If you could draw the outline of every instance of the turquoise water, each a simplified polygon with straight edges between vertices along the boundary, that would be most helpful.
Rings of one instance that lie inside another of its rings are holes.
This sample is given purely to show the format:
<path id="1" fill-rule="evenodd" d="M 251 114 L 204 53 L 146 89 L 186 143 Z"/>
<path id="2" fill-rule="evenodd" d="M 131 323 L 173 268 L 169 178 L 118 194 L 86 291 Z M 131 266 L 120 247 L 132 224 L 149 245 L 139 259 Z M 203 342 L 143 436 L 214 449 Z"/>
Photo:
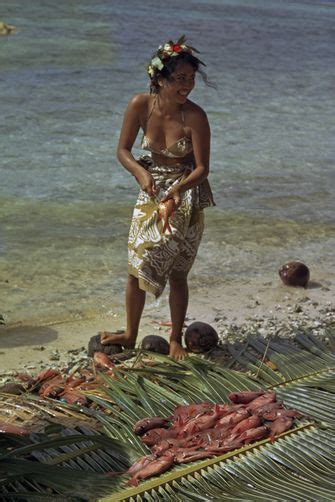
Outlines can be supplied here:
<path id="1" fill-rule="evenodd" d="M 32 4 L 22 0 L 10 0 L 1 7 L 1 20 L 18 27 L 16 35 L 0 38 L 0 90 L 1 100 L 0 143 L 0 215 L 1 219 L 0 264 L 1 295 L 0 310 L 9 322 L 81 318 L 121 308 L 126 277 L 126 246 L 129 220 L 138 189 L 132 177 L 116 161 L 115 152 L 124 108 L 133 94 L 148 89 L 144 66 L 159 43 L 185 33 L 189 42 L 200 50 L 210 79 L 217 83 L 217 90 L 206 87 L 200 77 L 192 98 L 207 111 L 212 131 L 211 182 L 217 206 L 206 211 L 206 231 L 191 278 L 192 287 L 234 280 L 276 270 L 287 259 L 301 259 L 309 264 L 334 266 L 334 191 L 335 130 L 334 111 L 335 1 L 199 1 L 102 1 L 35 0 Z M 136 142 L 135 154 L 141 153 Z"/>

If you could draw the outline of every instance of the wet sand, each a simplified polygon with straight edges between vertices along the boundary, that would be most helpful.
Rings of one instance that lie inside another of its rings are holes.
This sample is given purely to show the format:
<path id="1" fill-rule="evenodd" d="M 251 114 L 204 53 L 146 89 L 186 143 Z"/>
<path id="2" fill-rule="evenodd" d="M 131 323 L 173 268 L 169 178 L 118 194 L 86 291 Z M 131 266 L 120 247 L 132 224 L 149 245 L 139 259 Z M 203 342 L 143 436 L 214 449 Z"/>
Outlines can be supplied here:
<path id="1" fill-rule="evenodd" d="M 321 269 L 312 274 L 308 288 L 290 287 L 284 285 L 276 274 L 256 278 L 247 282 L 237 281 L 212 288 L 190 288 L 190 299 L 187 317 L 187 325 L 196 320 L 209 323 L 217 330 L 223 342 L 228 336 L 242 336 L 249 329 L 259 329 L 264 335 L 274 332 L 279 328 L 287 332 L 300 325 L 317 329 L 325 323 L 335 322 L 335 304 L 334 300 L 335 278 L 329 271 Z M 125 327 L 125 317 L 123 311 L 116 312 L 89 319 L 41 325 L 31 323 L 8 326 L 0 325 L 0 376 L 15 370 L 24 368 L 34 373 L 42 366 L 65 363 L 70 355 L 74 359 L 77 352 L 85 353 L 90 337 L 104 330 L 119 330 Z M 169 329 L 158 324 L 158 321 L 169 321 L 168 296 L 167 289 L 159 300 L 155 302 L 149 295 L 143 315 L 137 345 L 148 334 L 158 334 L 169 340 Z"/>

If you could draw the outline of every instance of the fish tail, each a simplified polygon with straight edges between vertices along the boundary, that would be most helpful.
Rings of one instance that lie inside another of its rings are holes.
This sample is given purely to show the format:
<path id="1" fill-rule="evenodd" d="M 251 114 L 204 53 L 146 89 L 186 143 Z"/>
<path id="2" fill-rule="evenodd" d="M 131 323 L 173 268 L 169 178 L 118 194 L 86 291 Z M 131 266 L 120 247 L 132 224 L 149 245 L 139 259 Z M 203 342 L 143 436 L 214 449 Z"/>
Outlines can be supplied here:
<path id="1" fill-rule="evenodd" d="M 171 235 L 172 233 L 172 231 L 167 217 L 166 220 L 164 222 L 163 228 L 162 232 L 164 233 L 169 232 Z"/>

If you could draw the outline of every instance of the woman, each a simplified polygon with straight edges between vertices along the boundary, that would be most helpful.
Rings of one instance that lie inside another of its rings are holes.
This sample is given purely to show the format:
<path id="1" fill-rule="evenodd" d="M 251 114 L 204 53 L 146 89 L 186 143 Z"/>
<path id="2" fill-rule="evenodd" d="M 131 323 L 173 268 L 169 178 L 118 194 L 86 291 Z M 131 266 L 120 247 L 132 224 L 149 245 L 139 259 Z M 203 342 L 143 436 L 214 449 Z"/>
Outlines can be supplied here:
<path id="1" fill-rule="evenodd" d="M 170 356 L 178 361 L 186 356 L 186 352 L 182 347 L 182 332 L 188 304 L 188 290 L 187 277 L 196 255 L 203 231 L 203 208 L 214 204 L 207 178 L 209 171 L 210 141 L 210 129 L 206 114 L 202 109 L 187 98 L 194 88 L 196 72 L 204 74 L 198 67 L 202 62 L 194 55 L 195 49 L 185 45 L 185 37 L 181 37 L 177 43 L 169 42 L 159 47 L 147 68 L 150 79 L 150 93 L 137 94 L 131 99 L 126 110 L 120 136 L 117 153 L 118 160 L 136 179 L 141 189 L 134 211 L 128 241 L 128 279 L 126 295 L 127 328 L 124 334 L 101 333 L 101 344 L 119 344 L 128 348 L 134 348 L 147 290 L 158 297 L 162 292 L 168 280 L 170 285 L 169 301 L 172 325 L 170 340 Z M 136 161 L 131 152 L 140 128 L 143 130 L 142 148 L 151 152 L 151 156 L 144 156 Z M 168 220 L 164 211 L 173 211 Z"/>

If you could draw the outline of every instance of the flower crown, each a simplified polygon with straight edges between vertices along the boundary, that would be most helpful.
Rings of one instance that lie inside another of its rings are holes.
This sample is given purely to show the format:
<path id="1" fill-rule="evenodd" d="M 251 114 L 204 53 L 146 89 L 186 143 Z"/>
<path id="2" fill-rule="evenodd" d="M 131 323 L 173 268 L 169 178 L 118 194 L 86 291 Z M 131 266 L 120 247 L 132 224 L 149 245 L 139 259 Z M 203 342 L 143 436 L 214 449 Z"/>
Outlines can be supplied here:
<path id="1" fill-rule="evenodd" d="M 170 58 L 178 55 L 183 52 L 186 53 L 193 54 L 193 52 L 199 53 L 199 51 L 192 47 L 185 44 L 185 35 L 181 36 L 176 43 L 170 41 L 164 44 L 159 46 L 156 53 L 147 66 L 147 72 L 150 77 L 154 77 L 156 71 L 162 70 Z M 206 66 L 203 62 L 196 58 L 199 63 Z"/>

